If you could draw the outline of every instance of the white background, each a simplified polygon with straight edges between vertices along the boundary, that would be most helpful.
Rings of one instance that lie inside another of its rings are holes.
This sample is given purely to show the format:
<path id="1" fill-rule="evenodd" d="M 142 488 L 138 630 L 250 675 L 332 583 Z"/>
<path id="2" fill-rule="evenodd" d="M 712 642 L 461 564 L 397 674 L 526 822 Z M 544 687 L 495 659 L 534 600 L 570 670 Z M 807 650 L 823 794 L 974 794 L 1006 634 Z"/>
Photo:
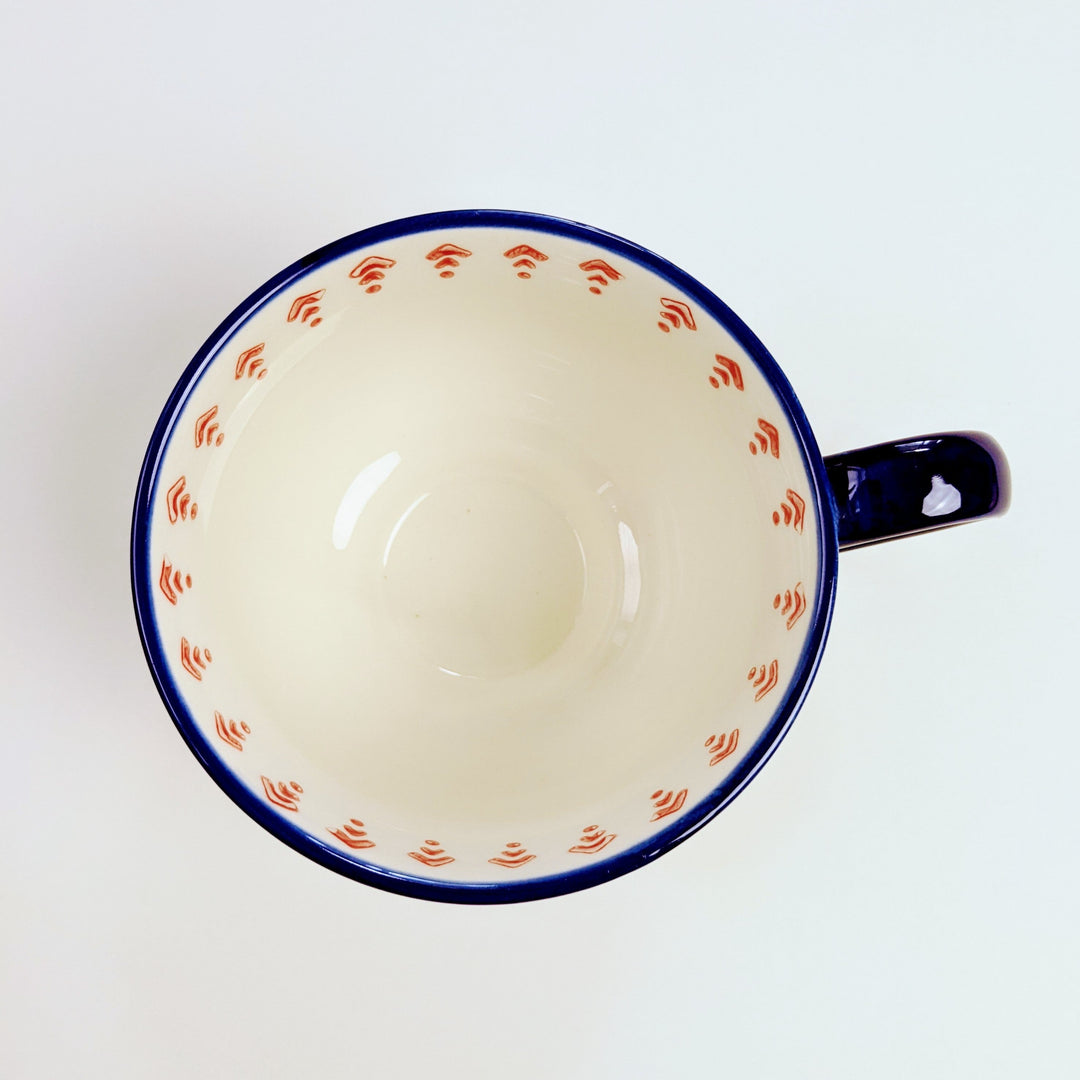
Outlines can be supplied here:
<path id="1" fill-rule="evenodd" d="M 0 356 L 0 719 L 0 1076 L 15 1078 L 613 1077 L 957 1077 L 1076 1076 L 1079 938 L 1076 489 L 1079 8 L 1074 2 L 580 3 L 8 3 L 0 25 L 0 191 L 3 335 Z M 231 806 L 184 747 L 161 706 L 142 658 L 129 598 L 127 540 L 137 469 L 160 407 L 189 358 L 231 306 L 294 258 L 342 234 L 409 213 L 476 205 L 541 210 L 602 226 L 657 250 L 715 289 L 755 330 L 788 373 L 826 452 L 949 427 L 989 430 L 1012 458 L 1014 507 L 1006 518 L 844 555 L 831 641 L 810 699 L 786 742 L 747 792 L 700 835 L 645 869 L 586 893 L 518 907 L 471 909 L 400 899 L 335 876 L 279 844 Z"/>

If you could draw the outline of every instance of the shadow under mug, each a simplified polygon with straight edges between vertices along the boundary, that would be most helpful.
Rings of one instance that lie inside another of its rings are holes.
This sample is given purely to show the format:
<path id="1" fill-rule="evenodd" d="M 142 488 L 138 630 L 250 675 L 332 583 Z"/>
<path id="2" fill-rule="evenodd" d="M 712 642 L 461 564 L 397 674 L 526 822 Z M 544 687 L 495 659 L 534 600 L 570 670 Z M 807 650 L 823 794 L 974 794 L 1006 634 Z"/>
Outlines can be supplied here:
<path id="1" fill-rule="evenodd" d="M 801 705 L 824 647 L 834 598 L 839 550 L 1001 513 L 1007 501 L 1005 459 L 989 437 L 967 432 L 921 436 L 824 458 L 786 377 L 753 333 L 708 289 L 660 257 L 607 232 L 544 215 L 484 210 L 427 214 L 360 231 L 301 259 L 259 288 L 217 328 L 177 382 L 153 433 L 138 484 L 132 531 L 132 582 L 137 620 L 149 666 L 165 704 L 190 748 L 232 801 L 281 840 L 324 866 L 369 884 L 417 897 L 471 903 L 523 901 L 582 889 L 639 867 L 689 836 L 732 800 L 774 751 Z"/>

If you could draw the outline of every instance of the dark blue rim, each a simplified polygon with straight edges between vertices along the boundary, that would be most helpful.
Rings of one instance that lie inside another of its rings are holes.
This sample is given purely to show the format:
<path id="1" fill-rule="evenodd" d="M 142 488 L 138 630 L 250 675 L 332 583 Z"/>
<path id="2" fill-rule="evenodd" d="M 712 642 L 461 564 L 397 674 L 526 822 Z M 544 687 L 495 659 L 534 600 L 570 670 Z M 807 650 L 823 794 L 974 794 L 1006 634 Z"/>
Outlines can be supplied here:
<path id="1" fill-rule="evenodd" d="M 150 439 L 138 483 L 131 534 L 131 574 L 135 611 L 146 658 L 159 692 L 182 737 L 216 783 L 246 813 L 284 843 L 331 870 L 373 886 L 417 898 L 458 903 L 508 903 L 539 899 L 584 889 L 632 871 L 681 843 L 715 816 L 738 795 L 770 757 L 791 726 L 815 674 L 826 639 L 834 603 L 838 549 L 835 506 L 820 452 L 806 417 L 785 376 L 763 345 L 735 313 L 701 284 L 664 259 L 629 241 L 586 225 L 541 214 L 495 210 L 470 210 L 427 214 L 397 220 L 346 236 L 295 262 L 261 286 L 228 315 L 194 357 L 169 396 Z M 151 513 L 160 463 L 180 409 L 219 348 L 241 328 L 269 298 L 318 267 L 351 252 L 388 240 L 417 233 L 466 227 L 511 227 L 575 238 L 630 260 L 665 279 L 717 319 L 752 357 L 785 408 L 799 440 L 800 450 L 812 482 L 818 524 L 819 572 L 814 621 L 800 657 L 797 674 L 763 734 L 732 775 L 672 825 L 633 848 L 583 869 L 517 883 L 474 884 L 414 877 L 350 859 L 277 815 L 236 777 L 201 734 L 170 674 L 153 614 L 149 540 Z"/>

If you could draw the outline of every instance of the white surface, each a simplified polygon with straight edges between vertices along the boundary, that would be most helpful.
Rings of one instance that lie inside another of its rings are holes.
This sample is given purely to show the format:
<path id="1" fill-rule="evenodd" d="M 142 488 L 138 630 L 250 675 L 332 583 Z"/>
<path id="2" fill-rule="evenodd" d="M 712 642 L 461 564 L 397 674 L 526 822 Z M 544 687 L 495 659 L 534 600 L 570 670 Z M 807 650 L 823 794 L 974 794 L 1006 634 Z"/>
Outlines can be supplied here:
<path id="1" fill-rule="evenodd" d="M 4 832 L 0 845 L 0 1072 L 6 1077 L 411 1077 L 431 1074 L 477 1077 L 994 1077 L 1074 1075 L 1078 909 L 1075 656 L 1075 477 L 1078 11 L 1074 4 L 731 5 L 143 5 L 7 5 L 0 35 L 4 155 L 0 186 L 4 320 L 2 461 Z M 1008 518 L 845 555 L 830 647 L 807 705 L 780 751 L 746 793 L 704 832 L 647 869 L 578 896 L 501 910 L 442 907 L 381 894 L 332 875 L 286 849 L 233 808 L 189 755 L 164 714 L 143 663 L 128 599 L 126 534 L 137 469 L 157 412 L 186 361 L 233 303 L 300 253 L 358 227 L 416 211 L 481 204 L 544 210 L 604 226 L 656 249 L 713 287 L 753 327 L 789 374 L 826 451 L 953 426 L 991 431 L 1010 453 L 1016 492 Z"/>
<path id="2" fill-rule="evenodd" d="M 584 829 L 605 830 L 604 861 L 670 829 L 688 830 L 692 813 L 756 750 L 796 675 L 817 606 L 820 521 L 811 499 L 813 481 L 787 413 L 753 359 L 695 297 L 597 241 L 510 226 L 451 229 L 444 225 L 341 254 L 270 297 L 207 357 L 159 449 L 145 579 L 148 629 L 205 751 L 283 821 L 347 858 L 352 852 L 339 823 L 356 820 L 369 831 L 361 859 L 414 879 L 506 885 L 599 867 L 598 850 L 580 850 Z M 359 290 L 349 271 L 377 256 L 393 268 L 377 295 Z M 503 255 L 532 243 L 544 269 L 523 282 Z M 773 605 L 797 585 L 812 611 L 790 627 Z M 600 258 L 618 281 L 595 296 L 580 266 Z M 440 274 L 427 254 L 449 243 L 465 262 Z M 732 387 L 708 382 L 720 354 L 740 373 Z M 661 296 L 683 304 L 687 327 L 661 322 Z M 218 738 L 223 716 L 249 724 L 249 738 Z M 424 867 L 420 846 L 442 844 L 438 866 Z M 715 758 L 708 741 L 731 738 L 731 752 Z M 192 585 L 160 587 L 180 566 Z M 256 348 L 260 372 L 243 374 Z"/>

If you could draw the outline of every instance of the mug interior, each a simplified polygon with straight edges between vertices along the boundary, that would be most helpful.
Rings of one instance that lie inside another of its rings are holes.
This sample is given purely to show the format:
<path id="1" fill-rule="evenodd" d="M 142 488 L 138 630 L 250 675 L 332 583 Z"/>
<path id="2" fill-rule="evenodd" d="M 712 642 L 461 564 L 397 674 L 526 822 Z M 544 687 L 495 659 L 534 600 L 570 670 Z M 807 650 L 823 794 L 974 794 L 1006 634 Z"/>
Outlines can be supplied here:
<path id="1" fill-rule="evenodd" d="M 832 585 L 815 446 L 791 392 L 756 340 L 717 300 L 666 264 L 602 233 L 546 218 L 494 214 L 436 216 L 354 236 L 276 278 L 211 339 L 174 394 L 149 453 L 142 520 L 135 520 L 136 588 L 148 653 L 175 719 L 210 770 L 251 813 L 308 854 L 358 877 L 423 895 L 422 885 L 497 888 L 602 875 L 604 867 L 658 848 L 702 820 L 764 759 L 803 691 L 822 641 Z"/>

